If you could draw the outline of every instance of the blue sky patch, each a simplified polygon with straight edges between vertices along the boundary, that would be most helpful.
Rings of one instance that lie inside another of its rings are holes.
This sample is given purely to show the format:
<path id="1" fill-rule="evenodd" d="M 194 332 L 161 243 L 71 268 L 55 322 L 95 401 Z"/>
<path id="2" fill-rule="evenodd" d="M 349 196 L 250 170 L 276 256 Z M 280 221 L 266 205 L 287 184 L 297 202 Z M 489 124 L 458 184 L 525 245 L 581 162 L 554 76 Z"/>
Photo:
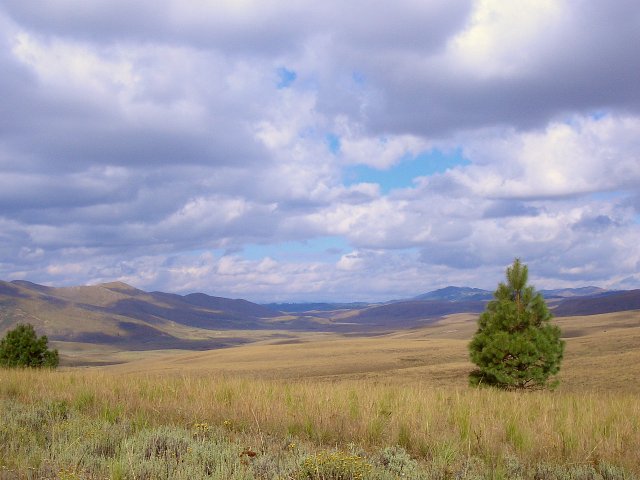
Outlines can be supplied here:
<path id="1" fill-rule="evenodd" d="M 623 191 L 619 190 L 615 190 L 613 191 L 608 191 L 594 192 L 590 194 L 591 198 L 598 201 L 604 201 L 609 202 L 613 200 L 618 200 L 623 198 L 627 196 L 628 192 Z"/>
<path id="2" fill-rule="evenodd" d="M 336 155 L 339 154 L 341 146 L 340 138 L 335 134 L 331 133 L 330 133 L 326 135 L 325 139 L 328 147 L 332 154 Z"/>
<path id="3" fill-rule="evenodd" d="M 352 74 L 352 79 L 357 85 L 361 86 L 365 85 L 366 81 L 366 78 L 364 74 L 360 72 L 356 71 L 355 70 Z"/>
<path id="4" fill-rule="evenodd" d="M 592 112 L 590 116 L 595 120 L 600 120 L 608 116 L 609 113 L 605 110 L 599 110 Z"/>
<path id="5" fill-rule="evenodd" d="M 599 121 L 608 117 L 609 115 L 609 111 L 601 109 L 599 110 L 594 110 L 587 114 L 588 117 L 595 121 Z M 564 119 L 563 123 L 575 129 L 579 129 L 581 125 L 581 117 L 573 115 Z"/>
<path id="6" fill-rule="evenodd" d="M 277 85 L 277 89 L 282 89 L 290 87 L 292 83 L 296 80 L 297 76 L 296 72 L 288 69 L 284 67 L 277 68 L 277 73 L 279 81 Z"/>
<path id="7" fill-rule="evenodd" d="M 412 187 L 415 178 L 444 172 L 449 169 L 470 164 L 469 160 L 463 157 L 461 149 L 445 152 L 437 149 L 433 149 L 414 156 L 405 156 L 398 165 L 386 170 L 380 170 L 364 165 L 357 165 L 346 169 L 345 180 L 345 185 L 351 185 L 359 183 L 377 183 L 380 187 L 382 193 L 388 193 L 394 189 Z"/>

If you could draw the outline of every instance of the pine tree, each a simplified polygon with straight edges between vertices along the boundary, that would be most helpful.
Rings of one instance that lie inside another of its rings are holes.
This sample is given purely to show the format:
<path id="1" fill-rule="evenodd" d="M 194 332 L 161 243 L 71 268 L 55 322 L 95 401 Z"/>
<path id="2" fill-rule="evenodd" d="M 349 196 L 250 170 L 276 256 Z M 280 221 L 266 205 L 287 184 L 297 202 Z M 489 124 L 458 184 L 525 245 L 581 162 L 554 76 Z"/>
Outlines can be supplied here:
<path id="1" fill-rule="evenodd" d="M 507 283 L 500 283 L 494 294 L 494 299 L 490 301 L 478 320 L 478 329 L 469 346 L 471 360 L 479 367 L 470 374 L 470 384 L 475 385 L 490 385 L 507 389 L 541 388 L 554 385 L 549 383 L 549 377 L 558 373 L 564 350 L 564 342 L 560 338 L 561 333 L 559 327 L 550 323 L 552 317 L 541 294 L 536 292 L 533 287 L 527 286 L 528 268 L 517 259 L 506 271 Z"/>
<path id="2" fill-rule="evenodd" d="M 0 367 L 45 367 L 54 368 L 58 366 L 59 360 L 59 355 L 57 350 L 48 350 L 48 340 L 46 336 L 37 337 L 34 327 L 30 324 L 18 324 L 15 329 L 9 331 L 6 335 L 0 342 Z"/>

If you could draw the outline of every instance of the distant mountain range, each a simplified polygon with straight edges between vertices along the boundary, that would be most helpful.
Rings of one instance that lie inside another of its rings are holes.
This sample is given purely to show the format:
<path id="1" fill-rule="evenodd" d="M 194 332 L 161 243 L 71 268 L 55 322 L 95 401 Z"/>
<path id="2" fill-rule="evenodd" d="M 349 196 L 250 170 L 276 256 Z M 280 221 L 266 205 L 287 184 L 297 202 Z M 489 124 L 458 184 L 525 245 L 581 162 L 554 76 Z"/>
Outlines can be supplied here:
<path id="1" fill-rule="evenodd" d="M 562 301 L 553 309 L 553 313 L 557 316 L 568 316 L 591 315 L 622 311 L 636 310 L 640 310 L 640 289 L 625 291 L 605 291 L 598 294 L 587 296 L 568 298 Z"/>
<path id="2" fill-rule="evenodd" d="M 591 296 L 595 296 L 603 294 L 615 293 L 615 292 L 592 286 L 586 286 L 588 287 L 559 289 L 551 290 L 541 290 L 540 292 L 544 297 L 545 299 L 562 298 L 584 297 Z"/>
<path id="3" fill-rule="evenodd" d="M 239 344 L 249 340 L 238 331 L 326 331 L 348 333 L 371 333 L 420 326 L 454 313 L 481 313 L 492 296 L 492 292 L 475 288 L 450 286 L 408 299 L 379 304 L 353 303 L 257 304 L 241 299 L 231 299 L 198 293 L 183 295 L 159 292 L 146 292 L 119 282 L 90 286 L 52 288 L 24 281 L 0 282 L 0 335 L 20 322 L 29 322 L 52 340 L 111 345 L 129 349 L 159 349 L 163 348 L 210 349 Z M 640 290 L 607 291 L 594 286 L 574 289 L 546 290 L 542 292 L 556 316 L 570 316 L 640 309 Z"/>
<path id="4" fill-rule="evenodd" d="M 464 301 L 480 301 L 491 300 L 493 297 L 493 293 L 489 291 L 475 288 L 465 287 L 459 287 L 450 286 L 443 288 L 413 297 L 413 300 L 426 300 L 431 301 L 436 300 L 455 301 L 453 302 Z"/>
<path id="5" fill-rule="evenodd" d="M 449 286 L 414 297 L 413 300 L 437 300 L 460 301 L 474 301 L 491 300 L 493 297 L 493 292 L 491 291 L 467 287 L 459 287 Z M 551 290 L 539 290 L 543 297 L 548 300 L 551 299 L 581 297 L 599 295 L 611 292 L 601 288 L 592 286 L 587 287 L 559 289 Z"/>

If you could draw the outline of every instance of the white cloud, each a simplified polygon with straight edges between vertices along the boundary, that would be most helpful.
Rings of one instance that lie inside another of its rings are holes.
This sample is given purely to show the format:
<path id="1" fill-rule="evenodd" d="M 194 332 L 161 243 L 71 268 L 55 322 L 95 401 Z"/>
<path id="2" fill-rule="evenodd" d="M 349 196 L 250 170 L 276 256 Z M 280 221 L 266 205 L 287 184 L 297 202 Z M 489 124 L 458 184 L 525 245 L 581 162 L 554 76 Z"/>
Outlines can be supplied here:
<path id="1" fill-rule="evenodd" d="M 448 54 L 463 72 L 484 79 L 495 77 L 515 77 L 532 74 L 531 69 L 538 65 L 538 57 L 547 53 L 545 50 L 553 47 L 554 42 L 559 36 L 559 30 L 566 27 L 564 23 L 567 13 L 561 2 L 550 0 L 531 0 L 505 3 L 498 0 L 481 0 L 476 2 L 467 28 L 450 41 Z"/>
<path id="2" fill-rule="evenodd" d="M 363 268 L 365 259 L 357 252 L 352 252 L 342 256 L 336 265 L 339 270 L 350 271 L 357 270 Z"/>
<path id="3" fill-rule="evenodd" d="M 415 156 L 427 148 L 427 143 L 411 136 L 398 136 L 400 137 L 364 138 L 352 138 L 348 137 L 342 138 L 341 145 L 341 151 L 346 162 L 350 164 L 359 164 L 366 165 L 380 169 L 385 169 L 395 165 L 402 159 L 408 156 Z"/>
<path id="4" fill-rule="evenodd" d="M 125 57 L 111 55 L 107 56 L 109 52 L 97 52 L 89 46 L 73 43 L 54 40 L 48 43 L 35 38 L 27 32 L 22 32 L 17 34 L 13 40 L 14 45 L 13 52 L 16 58 L 28 65 L 38 76 L 41 82 L 49 88 L 55 89 L 62 93 L 102 96 L 134 89 L 137 80 L 132 63 Z"/>
<path id="5" fill-rule="evenodd" d="M 544 130 L 524 132 L 510 131 L 497 135 L 493 134 L 469 143 L 465 148 L 465 155 L 479 165 L 464 169 L 459 169 L 452 173 L 456 180 L 476 194 L 485 197 L 524 198 L 556 197 L 622 189 L 633 189 L 640 184 L 640 117 L 608 115 L 603 118 L 573 117 L 570 122 L 552 122 Z"/>

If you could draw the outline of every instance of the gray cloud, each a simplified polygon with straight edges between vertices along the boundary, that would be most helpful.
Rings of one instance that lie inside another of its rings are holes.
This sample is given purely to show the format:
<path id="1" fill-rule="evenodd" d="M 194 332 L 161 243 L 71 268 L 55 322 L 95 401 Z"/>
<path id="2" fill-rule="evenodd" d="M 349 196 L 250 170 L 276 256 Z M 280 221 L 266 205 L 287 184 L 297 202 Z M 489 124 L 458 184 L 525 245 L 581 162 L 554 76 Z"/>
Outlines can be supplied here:
<path id="1" fill-rule="evenodd" d="M 592 217 L 584 217 L 574 224 L 572 228 L 579 231 L 597 232 L 601 232 L 618 225 L 617 222 L 607 215 L 599 215 Z"/>
<path id="2" fill-rule="evenodd" d="M 415 57 L 408 62 L 396 57 L 370 75 L 380 80 L 384 107 L 370 122 L 375 129 L 430 134 L 502 124 L 524 129 L 543 126 L 548 120 L 574 112 L 588 113 L 601 109 L 616 108 L 637 112 L 640 105 L 640 93 L 635 83 L 636 72 L 640 70 L 640 61 L 634 48 L 640 41 L 640 30 L 637 23 L 638 7 L 633 1 L 619 3 L 595 2 L 573 4 L 571 12 L 556 23 L 551 22 L 544 30 L 544 36 L 535 37 L 519 56 L 528 59 L 509 66 L 509 73 L 490 73 L 490 65 L 486 66 L 487 71 L 463 71 L 445 57 Z M 509 50 L 509 40 L 505 38 L 499 48 Z M 488 57 L 487 64 L 494 60 Z"/>
<path id="3" fill-rule="evenodd" d="M 408 2 L 400 8 L 383 1 L 330 2 L 305 5 L 285 2 L 269 1 L 240 5 L 229 2 L 220 2 L 215 5 L 190 5 L 188 9 L 178 1 L 142 1 L 135 4 L 123 1 L 97 1 L 89 4 L 72 1 L 44 2 L 37 6 L 10 0 L 5 3 L 5 10 L 16 22 L 38 31 L 51 35 L 75 38 L 98 43 L 119 41 L 173 43 L 182 43 L 203 48 L 216 48 L 235 53 L 262 52 L 267 55 L 289 52 L 309 36 L 335 34 L 340 40 L 357 47 L 387 50 L 425 49 L 433 45 L 441 45 L 451 33 L 461 26 L 469 13 L 471 0 L 419 2 Z"/>

